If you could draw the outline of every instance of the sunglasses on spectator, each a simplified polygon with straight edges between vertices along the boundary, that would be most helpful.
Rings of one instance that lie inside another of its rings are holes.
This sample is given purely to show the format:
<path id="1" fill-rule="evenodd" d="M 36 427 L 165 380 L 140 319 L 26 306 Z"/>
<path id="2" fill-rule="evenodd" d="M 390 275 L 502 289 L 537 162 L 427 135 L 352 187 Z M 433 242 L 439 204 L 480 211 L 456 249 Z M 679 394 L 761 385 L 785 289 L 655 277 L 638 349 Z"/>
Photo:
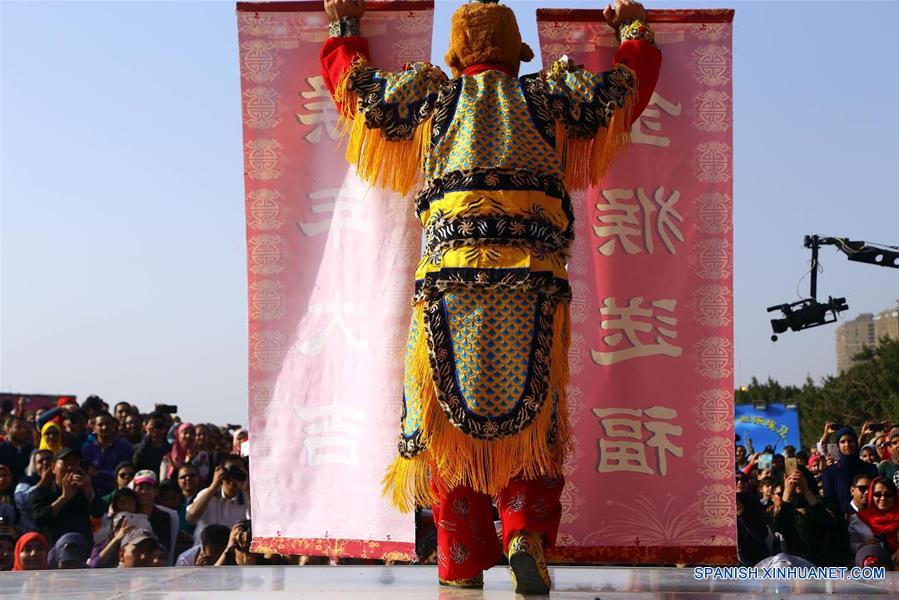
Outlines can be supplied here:
<path id="1" fill-rule="evenodd" d="M 895 495 L 891 492 L 874 492 L 873 495 L 874 498 L 891 498 Z"/>
<path id="2" fill-rule="evenodd" d="M 776 491 L 775 490 L 774 495 L 779 496 L 783 496 L 783 491 Z"/>
<path id="3" fill-rule="evenodd" d="M 165 428 L 165 427 L 164 423 L 153 423 L 152 426 L 153 429 L 160 430 Z"/>
<path id="4" fill-rule="evenodd" d="M 135 472 L 131 471 L 123 471 L 118 473 L 118 477 L 120 478 L 127 479 L 133 478 L 135 476 Z"/>
<path id="5" fill-rule="evenodd" d="M 199 476 L 195 473 L 186 473 L 188 474 L 183 474 L 178 477 L 180 479 L 184 479 L 195 478 Z"/>
<path id="6" fill-rule="evenodd" d="M 868 492 L 866 491 L 870 488 L 869 487 L 868 485 L 856 485 L 855 487 L 861 492 Z"/>

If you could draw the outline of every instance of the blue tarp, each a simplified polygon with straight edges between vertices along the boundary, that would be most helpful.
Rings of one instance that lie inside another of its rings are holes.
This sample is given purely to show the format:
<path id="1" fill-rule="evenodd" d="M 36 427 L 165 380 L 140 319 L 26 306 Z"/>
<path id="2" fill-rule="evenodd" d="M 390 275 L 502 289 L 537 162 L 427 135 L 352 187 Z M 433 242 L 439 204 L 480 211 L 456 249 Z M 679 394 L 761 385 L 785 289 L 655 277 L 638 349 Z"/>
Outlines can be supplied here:
<path id="1" fill-rule="evenodd" d="M 757 452 L 761 452 L 767 444 L 774 447 L 775 452 L 781 452 L 786 445 L 793 445 L 797 450 L 801 448 L 798 413 L 796 408 L 787 408 L 782 404 L 769 404 L 766 410 L 759 410 L 750 405 L 735 405 L 735 430 L 741 439 L 738 443 L 745 445 L 747 438 L 752 439 L 754 448 Z"/>

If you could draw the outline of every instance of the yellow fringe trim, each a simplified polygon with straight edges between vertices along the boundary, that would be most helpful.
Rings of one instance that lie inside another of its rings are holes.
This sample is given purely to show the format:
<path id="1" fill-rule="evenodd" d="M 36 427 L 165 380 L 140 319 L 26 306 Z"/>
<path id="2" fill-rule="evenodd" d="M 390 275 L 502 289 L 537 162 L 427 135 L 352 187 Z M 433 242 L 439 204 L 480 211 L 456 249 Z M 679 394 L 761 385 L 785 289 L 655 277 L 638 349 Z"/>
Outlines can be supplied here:
<path id="1" fill-rule="evenodd" d="M 335 89 L 334 100 L 340 107 L 341 136 L 348 136 L 346 158 L 349 163 L 355 166 L 358 176 L 375 187 L 394 191 L 402 195 L 408 195 L 420 180 L 422 168 L 429 148 L 432 131 L 432 118 L 428 118 L 416 127 L 410 140 L 391 141 L 386 139 L 380 129 L 368 127 L 363 113 L 358 110 L 358 96 L 349 86 L 351 74 L 358 68 L 367 66 L 367 62 L 360 57 L 342 76 Z"/>
<path id="2" fill-rule="evenodd" d="M 592 139 L 569 139 L 563 125 L 557 121 L 556 132 L 556 147 L 560 159 L 566 167 L 565 177 L 567 189 L 575 191 L 586 189 L 599 184 L 616 154 L 622 148 L 630 144 L 630 130 L 637 98 L 636 89 L 627 96 L 624 107 L 615 110 L 607 127 L 601 128 Z"/>
<path id="3" fill-rule="evenodd" d="M 479 492 L 495 496 L 515 477 L 531 479 L 547 476 L 558 477 L 562 475 L 562 463 L 571 446 L 571 434 L 566 403 L 566 386 L 568 382 L 569 315 L 567 303 L 558 303 L 554 317 L 549 387 L 542 408 L 530 425 L 516 435 L 496 440 L 481 440 L 468 436 L 451 424 L 437 401 L 424 333 L 418 337 L 410 366 L 413 377 L 425 377 L 428 384 L 423 391 L 421 399 L 423 413 L 422 438 L 428 449 L 412 459 L 398 457 L 389 468 L 383 480 L 383 493 L 395 507 L 405 513 L 417 506 L 429 507 L 435 499 L 429 481 L 429 467 L 435 471 L 430 476 L 439 477 L 440 483 L 450 489 L 459 485 L 466 485 Z M 557 432 L 555 444 L 551 448 L 547 443 L 546 435 L 551 422 L 553 394 L 558 394 Z M 414 310 L 423 310 L 423 301 Z"/>

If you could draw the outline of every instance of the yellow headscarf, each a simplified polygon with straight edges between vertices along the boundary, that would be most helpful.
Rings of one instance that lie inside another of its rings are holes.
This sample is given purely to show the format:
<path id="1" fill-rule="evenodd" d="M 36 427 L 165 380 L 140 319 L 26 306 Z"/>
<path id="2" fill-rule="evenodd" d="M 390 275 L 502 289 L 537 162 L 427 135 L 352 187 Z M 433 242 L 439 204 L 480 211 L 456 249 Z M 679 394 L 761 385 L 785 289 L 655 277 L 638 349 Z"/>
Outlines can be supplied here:
<path id="1" fill-rule="evenodd" d="M 41 450 L 50 450 L 54 455 L 63 447 L 62 440 L 63 434 L 61 429 L 57 423 L 53 421 L 49 421 L 41 428 L 41 440 L 39 448 Z M 59 441 L 55 444 L 51 445 L 47 440 L 46 433 L 51 428 L 56 428 L 59 434 Z"/>

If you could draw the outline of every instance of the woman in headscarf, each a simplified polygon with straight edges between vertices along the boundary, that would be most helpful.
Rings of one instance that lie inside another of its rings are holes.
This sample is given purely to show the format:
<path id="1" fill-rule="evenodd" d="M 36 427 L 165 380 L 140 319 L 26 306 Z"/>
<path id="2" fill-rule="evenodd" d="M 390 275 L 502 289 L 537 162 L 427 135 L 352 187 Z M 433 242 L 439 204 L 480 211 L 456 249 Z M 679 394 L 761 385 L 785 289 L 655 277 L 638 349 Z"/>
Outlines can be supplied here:
<path id="1" fill-rule="evenodd" d="M 51 569 L 69 569 L 88 568 L 87 561 L 90 554 L 91 547 L 86 540 L 78 533 L 67 533 L 59 538 L 54 546 L 50 551 L 48 561 Z"/>
<path id="2" fill-rule="evenodd" d="M 15 546 L 13 571 L 44 570 L 48 569 L 48 558 L 49 546 L 45 537 L 39 533 L 33 532 L 28 532 L 20 537 Z"/>
<path id="3" fill-rule="evenodd" d="M 878 453 L 877 447 L 872 443 L 862 446 L 860 453 L 860 458 L 865 462 L 871 463 L 876 465 L 880 460 Z"/>
<path id="4" fill-rule="evenodd" d="M 178 469 L 186 463 L 190 463 L 197 467 L 201 479 L 205 481 L 209 473 L 209 459 L 208 454 L 196 445 L 196 429 L 192 423 L 182 423 L 177 429 L 174 442 L 171 451 L 164 456 L 160 466 L 160 480 L 169 479 L 177 474 Z"/>
<path id="5" fill-rule="evenodd" d="M 877 467 L 873 464 L 862 461 L 858 453 L 858 438 L 854 430 L 849 427 L 845 427 L 836 432 L 836 437 L 839 448 L 840 456 L 838 461 L 824 469 L 823 476 L 824 498 L 837 506 L 842 514 L 848 514 L 851 500 L 850 487 L 853 479 L 856 475 L 865 474 L 872 478 L 878 476 Z"/>
<path id="6" fill-rule="evenodd" d="M 860 538 L 861 543 L 857 545 L 859 553 L 866 546 L 876 546 L 882 544 L 891 556 L 894 564 L 899 564 L 899 502 L 897 502 L 897 488 L 893 482 L 883 477 L 875 477 L 869 487 L 866 508 L 854 515 L 850 526 L 850 530 L 855 546 Z"/>
<path id="7" fill-rule="evenodd" d="M 48 450 L 55 455 L 62 447 L 63 441 L 62 429 L 58 423 L 54 421 L 47 421 L 41 429 L 41 440 L 39 449 L 44 450 Z"/>
<path id="8" fill-rule="evenodd" d="M 737 535 L 738 559 L 743 566 L 753 566 L 769 555 L 766 542 L 768 531 L 765 512 L 755 492 L 751 490 L 739 491 L 739 487 L 736 495 L 737 517 Z M 736 479 L 740 480 L 740 473 Z"/>

